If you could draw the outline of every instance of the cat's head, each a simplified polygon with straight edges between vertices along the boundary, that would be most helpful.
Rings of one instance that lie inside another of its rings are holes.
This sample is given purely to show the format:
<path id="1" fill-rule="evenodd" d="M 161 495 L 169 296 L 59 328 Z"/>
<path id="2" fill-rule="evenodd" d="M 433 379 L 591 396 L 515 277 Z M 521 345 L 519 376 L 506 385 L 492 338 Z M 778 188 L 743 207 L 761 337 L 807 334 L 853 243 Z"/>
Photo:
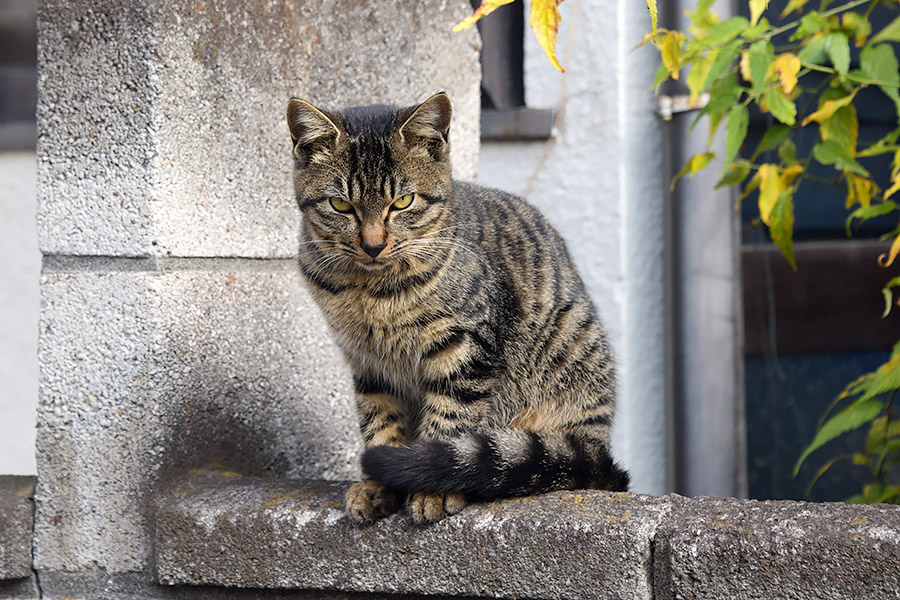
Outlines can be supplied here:
<path id="1" fill-rule="evenodd" d="M 335 260 L 347 267 L 373 271 L 400 264 L 407 265 L 426 255 L 424 246 L 446 223 L 451 187 L 448 137 L 451 117 L 451 104 L 446 94 L 439 93 L 419 105 L 406 108 L 375 106 L 353 108 L 338 112 L 322 110 L 303 100 L 292 99 L 288 105 L 287 118 L 293 143 L 294 179 L 297 201 L 304 215 L 304 233 L 310 243 L 343 257 Z"/>

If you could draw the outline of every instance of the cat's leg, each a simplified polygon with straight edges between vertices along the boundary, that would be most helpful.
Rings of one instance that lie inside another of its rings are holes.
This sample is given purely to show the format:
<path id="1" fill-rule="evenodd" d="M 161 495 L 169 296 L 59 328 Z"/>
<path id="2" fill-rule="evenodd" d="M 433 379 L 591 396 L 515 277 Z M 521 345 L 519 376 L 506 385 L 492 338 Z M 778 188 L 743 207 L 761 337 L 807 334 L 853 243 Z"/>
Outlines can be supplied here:
<path id="1" fill-rule="evenodd" d="M 422 417 L 417 432 L 419 439 L 434 440 L 444 440 L 452 438 L 463 432 L 478 428 L 482 424 L 489 409 L 489 401 L 497 385 L 494 366 L 486 351 L 476 343 L 474 334 L 457 335 L 457 343 L 448 345 L 441 344 L 441 351 L 425 357 L 422 363 L 423 371 L 431 377 L 425 382 L 426 393 L 422 403 Z M 417 524 L 437 521 L 462 510 L 467 503 L 464 493 L 444 493 L 410 492 L 407 502 L 412 519 Z"/>
<path id="2" fill-rule="evenodd" d="M 381 445 L 401 446 L 406 442 L 406 419 L 402 404 L 394 395 L 384 389 L 370 378 L 356 377 L 356 400 L 361 431 L 366 447 Z M 365 479 L 352 485 L 345 496 L 345 508 L 349 518 L 357 524 L 366 524 L 395 512 L 400 507 L 400 498 L 396 492 L 371 479 Z"/>

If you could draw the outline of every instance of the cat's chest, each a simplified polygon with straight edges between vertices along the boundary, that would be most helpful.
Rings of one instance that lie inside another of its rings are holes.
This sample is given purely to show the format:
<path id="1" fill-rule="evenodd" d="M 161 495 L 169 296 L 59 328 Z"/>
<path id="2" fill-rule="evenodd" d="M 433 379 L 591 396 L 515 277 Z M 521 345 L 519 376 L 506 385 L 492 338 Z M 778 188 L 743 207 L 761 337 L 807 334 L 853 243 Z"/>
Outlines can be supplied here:
<path id="1" fill-rule="evenodd" d="M 400 297 L 377 298 L 361 293 L 323 305 L 327 319 L 338 334 L 340 344 L 351 357 L 370 366 L 374 364 L 380 365 L 378 370 L 410 373 L 415 372 L 425 341 L 417 324 L 424 316 L 427 310 L 420 303 Z"/>

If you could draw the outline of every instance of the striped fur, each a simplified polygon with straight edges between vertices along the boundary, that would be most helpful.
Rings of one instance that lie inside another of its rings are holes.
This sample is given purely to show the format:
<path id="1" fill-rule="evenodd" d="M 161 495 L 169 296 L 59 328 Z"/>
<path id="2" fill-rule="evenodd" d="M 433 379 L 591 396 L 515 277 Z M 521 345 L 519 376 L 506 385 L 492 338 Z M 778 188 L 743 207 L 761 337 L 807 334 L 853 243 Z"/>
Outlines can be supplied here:
<path id="1" fill-rule="evenodd" d="M 449 154 L 450 102 L 440 93 L 419 106 L 403 109 L 381 106 L 326 112 L 292 99 L 287 114 L 294 144 L 296 199 L 303 213 L 299 265 L 353 369 L 361 431 L 367 447 L 363 460 L 364 481 L 349 489 L 346 509 L 353 520 L 364 523 L 395 510 L 400 492 L 406 494 L 411 514 L 417 522 L 433 521 L 458 510 L 470 499 L 525 495 L 555 489 L 596 488 L 627 490 L 628 475 L 614 464 L 608 451 L 614 407 L 614 377 L 612 359 L 601 324 L 560 236 L 533 207 L 508 193 L 450 180 Z M 413 203 L 400 210 L 392 204 L 412 193 Z"/>

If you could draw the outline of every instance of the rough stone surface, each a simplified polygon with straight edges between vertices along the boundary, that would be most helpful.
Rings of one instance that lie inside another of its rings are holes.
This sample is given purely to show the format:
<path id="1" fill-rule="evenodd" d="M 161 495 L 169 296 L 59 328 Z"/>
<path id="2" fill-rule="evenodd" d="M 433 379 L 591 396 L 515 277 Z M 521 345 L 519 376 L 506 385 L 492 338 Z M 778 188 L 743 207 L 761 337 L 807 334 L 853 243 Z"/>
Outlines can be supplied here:
<path id="1" fill-rule="evenodd" d="M 692 500 L 670 517 L 657 534 L 654 570 L 658 600 L 735 598 L 767 600 L 774 598 L 837 600 L 860 599 L 883 600 L 900 597 L 900 506 L 876 505 L 864 506 L 773 501 L 764 502 L 714 498 Z"/>
<path id="2" fill-rule="evenodd" d="M 287 100 L 296 95 L 327 106 L 379 103 L 413 104 L 442 89 L 450 93 L 455 109 L 452 149 L 455 173 L 460 178 L 474 179 L 477 162 L 480 98 L 477 32 L 453 34 L 450 27 L 472 10 L 467 0 L 429 1 L 413 3 L 316 1 L 137 2 L 44 0 L 38 13 L 39 63 L 38 139 L 40 204 L 39 215 L 40 245 L 45 254 L 132 256 L 207 256 L 286 257 L 294 255 L 298 216 L 292 196 L 290 173 L 290 141 L 284 118 Z"/>
<path id="3" fill-rule="evenodd" d="M 227 484 L 202 484 L 180 490 L 164 503 L 157 518 L 155 553 L 160 582 L 175 584 L 208 584 L 242 587 L 305 588 L 369 592 L 440 594 L 543 599 L 614 598 L 633 599 L 650 598 L 651 538 L 657 527 L 684 499 L 677 496 L 646 496 L 600 492 L 557 492 L 535 497 L 472 505 L 459 514 L 426 527 L 415 527 L 405 513 L 396 514 L 364 529 L 350 524 L 340 504 L 348 484 L 320 482 L 267 482 L 243 480 Z"/>
<path id="4" fill-rule="evenodd" d="M 34 490 L 35 478 L 22 476 L 0 476 L 0 580 L 24 578 L 32 575 L 32 532 L 34 511 L 32 498 Z"/>
<path id="5" fill-rule="evenodd" d="M 466 597 L 434 595 L 420 595 L 368 594 L 330 590 L 285 590 L 241 589 L 210 586 L 181 586 L 159 585 L 149 573 L 111 574 L 100 571 L 74 573 L 41 572 L 41 584 L 42 600 L 263 600 L 472 600 Z M 0 582 L 0 598 L 4 598 L 2 584 Z"/>
<path id="6" fill-rule="evenodd" d="M 0 599 L 5 600 L 43 600 L 34 574 L 28 577 L 6 580 L 0 579 Z"/>
<path id="7" fill-rule="evenodd" d="M 112 573 L 147 570 L 150 551 L 147 507 L 156 491 L 192 471 L 206 469 L 259 476 L 345 478 L 356 477 L 359 439 L 351 397 L 351 384 L 340 354 L 329 338 L 322 317 L 305 290 L 292 261 L 260 261 L 225 259 L 46 259 L 42 281 L 42 311 L 39 353 L 42 366 L 38 415 L 38 472 L 35 563 L 40 570 L 63 571 L 103 568 Z"/>

